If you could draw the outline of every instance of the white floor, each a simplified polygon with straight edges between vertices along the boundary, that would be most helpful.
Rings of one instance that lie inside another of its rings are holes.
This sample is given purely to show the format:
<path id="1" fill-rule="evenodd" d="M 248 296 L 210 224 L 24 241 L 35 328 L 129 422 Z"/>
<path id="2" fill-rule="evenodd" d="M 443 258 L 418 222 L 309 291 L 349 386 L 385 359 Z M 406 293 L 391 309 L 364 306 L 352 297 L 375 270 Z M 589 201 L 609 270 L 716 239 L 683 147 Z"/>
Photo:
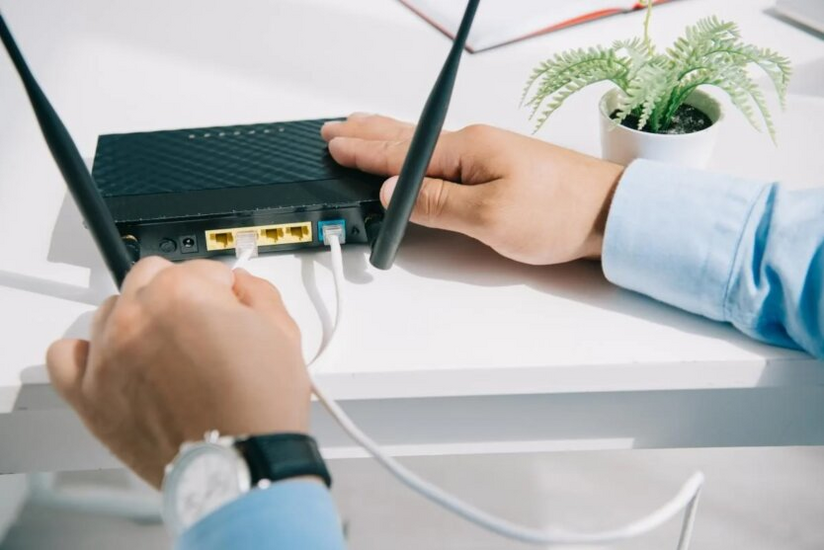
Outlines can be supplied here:
<path id="1" fill-rule="evenodd" d="M 708 479 L 697 522 L 693 549 L 806 550 L 824 549 L 824 448 L 715 449 L 419 458 L 405 461 L 415 470 L 489 510 L 535 525 L 558 523 L 583 529 L 609 527 L 630 519 L 666 499 L 693 469 L 702 468 Z M 351 550 L 407 550 L 434 549 L 489 550 L 528 548 L 480 531 L 444 513 L 397 484 L 370 461 L 356 460 L 334 462 L 335 494 L 347 523 Z M 169 548 L 170 542 L 161 525 L 147 525 L 28 504 L 0 546 L 3 550 L 116 548 L 122 550 Z M 650 536 L 622 545 L 621 549 L 656 550 L 675 547 L 678 526 L 674 523 Z M 89 482 L 116 484 L 122 482 L 122 471 L 63 475 L 64 483 Z"/>

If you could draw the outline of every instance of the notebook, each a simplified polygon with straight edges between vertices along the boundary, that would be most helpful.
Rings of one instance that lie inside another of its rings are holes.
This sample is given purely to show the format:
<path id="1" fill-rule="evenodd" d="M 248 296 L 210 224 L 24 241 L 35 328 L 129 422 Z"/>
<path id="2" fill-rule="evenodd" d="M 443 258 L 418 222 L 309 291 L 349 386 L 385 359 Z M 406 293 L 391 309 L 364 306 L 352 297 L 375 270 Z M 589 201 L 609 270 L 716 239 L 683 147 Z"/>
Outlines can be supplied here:
<path id="1" fill-rule="evenodd" d="M 467 43 L 467 50 L 472 53 L 479 52 L 599 18 L 644 8 L 639 0 L 484 0 L 479 7 Z M 400 0 L 403 4 L 449 37 L 454 38 L 466 5 L 466 0 Z M 655 5 L 668 0 L 654 0 Z"/>

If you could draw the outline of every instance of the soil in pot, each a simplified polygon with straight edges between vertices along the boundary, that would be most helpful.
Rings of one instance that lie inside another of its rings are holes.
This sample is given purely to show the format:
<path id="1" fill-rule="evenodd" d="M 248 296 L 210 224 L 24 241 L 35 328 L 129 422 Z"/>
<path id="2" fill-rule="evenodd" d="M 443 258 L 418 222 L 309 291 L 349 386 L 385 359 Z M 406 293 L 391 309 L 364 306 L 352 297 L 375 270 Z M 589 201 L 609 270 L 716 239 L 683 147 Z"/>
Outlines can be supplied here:
<path id="1" fill-rule="evenodd" d="M 683 103 L 676 111 L 672 119 L 670 126 L 665 130 L 657 133 L 666 134 L 684 134 L 696 132 L 707 128 L 712 125 L 712 120 L 704 112 L 697 108 Z M 630 114 L 622 121 L 622 125 L 632 129 L 638 129 L 638 117 L 634 115 Z M 615 119 L 619 110 L 616 110 L 611 113 L 611 118 Z M 649 131 L 647 126 L 642 131 Z"/>

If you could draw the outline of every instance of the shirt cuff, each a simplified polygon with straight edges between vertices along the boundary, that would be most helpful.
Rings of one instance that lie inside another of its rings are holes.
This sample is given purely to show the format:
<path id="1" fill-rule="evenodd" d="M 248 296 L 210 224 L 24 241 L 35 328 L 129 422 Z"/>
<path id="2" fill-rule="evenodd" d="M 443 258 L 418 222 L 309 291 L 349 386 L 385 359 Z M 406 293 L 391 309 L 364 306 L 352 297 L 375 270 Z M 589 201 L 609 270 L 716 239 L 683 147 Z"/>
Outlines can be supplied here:
<path id="1" fill-rule="evenodd" d="M 751 181 L 644 160 L 636 160 L 625 170 L 614 195 L 606 226 L 602 255 L 602 265 L 606 278 L 616 285 L 648 295 L 663 302 L 717 320 L 725 320 L 724 305 L 734 260 L 746 223 L 759 196 L 769 186 L 765 183 Z"/>
<path id="2" fill-rule="evenodd" d="M 223 550 L 231 548 L 241 550 L 271 550 L 289 548 L 299 548 L 303 550 L 339 550 L 345 547 L 342 528 L 334 503 L 328 490 L 321 483 L 305 480 L 280 481 L 265 489 L 254 489 L 203 518 L 181 535 L 176 544 L 177 550 Z"/>

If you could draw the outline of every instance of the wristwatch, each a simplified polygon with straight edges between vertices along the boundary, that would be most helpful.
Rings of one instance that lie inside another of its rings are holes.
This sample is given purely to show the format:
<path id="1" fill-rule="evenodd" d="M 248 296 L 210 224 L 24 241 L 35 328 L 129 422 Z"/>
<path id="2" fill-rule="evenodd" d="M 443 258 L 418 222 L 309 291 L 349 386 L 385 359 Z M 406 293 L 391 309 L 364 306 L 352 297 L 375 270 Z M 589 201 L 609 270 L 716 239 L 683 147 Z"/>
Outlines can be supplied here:
<path id="1" fill-rule="evenodd" d="M 300 476 L 317 476 L 329 487 L 331 483 L 331 477 L 312 437 L 299 433 L 285 433 L 237 438 L 219 435 L 217 431 L 206 432 L 204 441 L 184 443 L 175 459 L 166 468 L 162 486 L 164 521 L 174 534 L 179 534 L 211 512 L 255 488 L 266 488 L 273 482 Z"/>

